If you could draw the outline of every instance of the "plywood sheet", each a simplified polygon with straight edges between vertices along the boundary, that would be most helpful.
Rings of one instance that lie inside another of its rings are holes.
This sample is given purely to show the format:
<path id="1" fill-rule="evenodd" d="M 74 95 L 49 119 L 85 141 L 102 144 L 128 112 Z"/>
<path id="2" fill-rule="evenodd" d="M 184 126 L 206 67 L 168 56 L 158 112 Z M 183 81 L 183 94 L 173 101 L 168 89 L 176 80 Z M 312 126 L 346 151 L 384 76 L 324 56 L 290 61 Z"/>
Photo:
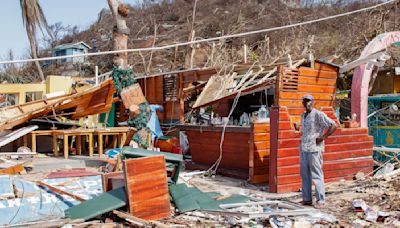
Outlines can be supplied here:
<path id="1" fill-rule="evenodd" d="M 170 216 L 170 206 L 169 193 L 167 185 L 167 174 L 164 156 L 155 156 L 151 157 L 148 157 L 124 160 L 124 167 L 127 193 L 129 205 L 129 212 L 134 216 L 148 220 L 156 220 L 168 217 Z"/>

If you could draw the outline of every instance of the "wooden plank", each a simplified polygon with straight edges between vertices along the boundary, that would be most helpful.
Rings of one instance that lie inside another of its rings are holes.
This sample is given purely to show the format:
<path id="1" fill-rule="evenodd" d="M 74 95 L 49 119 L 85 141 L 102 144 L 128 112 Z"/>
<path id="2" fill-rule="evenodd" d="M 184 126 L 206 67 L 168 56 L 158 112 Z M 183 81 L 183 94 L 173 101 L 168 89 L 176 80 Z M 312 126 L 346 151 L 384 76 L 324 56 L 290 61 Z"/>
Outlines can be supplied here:
<path id="1" fill-rule="evenodd" d="M 302 76 L 314 77 L 318 78 L 335 79 L 337 78 L 338 74 L 337 72 L 326 71 L 322 70 L 318 70 L 306 67 L 301 67 L 297 70 L 299 70 L 299 75 Z"/>
<path id="2" fill-rule="evenodd" d="M 362 149 L 364 150 L 347 151 L 341 152 L 334 152 L 330 153 L 328 152 L 323 155 L 324 160 L 328 161 L 331 160 L 337 160 L 346 158 L 350 158 L 363 157 L 370 156 L 372 157 L 373 152 L 372 148 L 371 150 L 367 149 Z"/>
<path id="3" fill-rule="evenodd" d="M 359 172 L 360 172 L 366 173 L 366 170 L 371 170 L 369 169 L 373 168 L 373 164 L 365 166 L 359 166 L 346 169 L 335 170 L 325 171 L 324 173 L 324 177 L 328 179 L 335 178 L 339 178 L 343 179 L 350 176 L 352 178 Z"/>
<path id="4" fill-rule="evenodd" d="M 329 144 L 325 145 L 325 152 L 333 152 L 350 150 L 367 149 L 372 149 L 374 143 L 371 141 L 367 142 L 359 142 L 351 143 L 333 144 Z"/>
<path id="5" fill-rule="evenodd" d="M 301 143 L 301 142 L 300 138 L 294 138 L 290 139 L 291 138 L 287 139 L 279 139 L 278 142 L 278 148 L 299 148 Z"/>
<path id="6" fill-rule="evenodd" d="M 271 126 L 270 145 L 270 160 L 268 173 L 269 185 L 268 184 L 270 192 L 277 192 L 277 180 L 276 182 L 277 170 L 278 164 L 277 163 L 278 153 L 277 155 L 278 147 L 278 142 L 279 120 L 279 116 L 281 112 L 287 112 L 287 108 L 276 107 L 272 107 L 270 113 Z"/>
<path id="7" fill-rule="evenodd" d="M 55 187 L 43 182 L 44 181 L 38 181 L 35 183 L 46 188 L 53 192 L 54 192 L 61 196 L 66 195 L 76 200 L 82 202 L 86 200 L 78 196 Z"/>
<path id="8" fill-rule="evenodd" d="M 323 167 L 324 173 L 327 172 L 338 172 L 338 174 L 340 170 L 357 169 L 359 169 L 365 167 L 372 167 L 373 163 L 372 159 L 366 160 L 367 159 L 363 159 L 359 158 L 361 159 L 356 159 L 352 161 L 348 160 L 330 161 L 325 161 L 324 159 L 324 163 Z M 301 173 L 300 172 L 300 165 L 298 164 L 294 164 L 296 165 L 278 167 L 278 176 L 292 175 Z M 340 166 L 337 166 L 338 163 L 340 163 Z"/>
<path id="9" fill-rule="evenodd" d="M 167 185 L 167 175 L 164 156 L 155 156 L 153 157 L 147 157 L 135 159 L 129 159 L 124 161 L 124 168 L 126 184 L 126 188 L 129 204 L 129 213 L 143 219 L 153 219 L 155 220 L 165 218 L 170 216 L 170 210 L 169 193 Z"/>
<path id="10" fill-rule="evenodd" d="M 270 142 L 268 141 L 258 141 L 260 142 L 255 142 L 254 145 L 255 150 L 257 151 L 266 150 L 270 148 Z"/>
<path id="11" fill-rule="evenodd" d="M 277 193 L 292 192 L 299 192 L 301 188 L 301 182 L 296 182 L 298 183 L 287 184 L 283 184 L 277 185 L 277 191 L 276 191 Z"/>
<path id="12" fill-rule="evenodd" d="M 300 155 L 296 156 L 290 157 L 282 157 L 284 158 L 278 157 L 277 164 L 278 167 L 289 166 L 296 165 L 294 164 L 299 164 L 300 162 Z"/>
<path id="13" fill-rule="evenodd" d="M 297 90 L 299 92 L 303 92 L 314 93 L 314 92 L 318 93 L 322 93 L 335 94 L 336 92 L 336 87 L 334 86 L 322 86 L 310 85 L 300 84 L 302 85 L 298 85 Z"/>
<path id="14" fill-rule="evenodd" d="M 301 100 L 294 100 L 284 99 L 280 99 L 279 104 L 281 106 L 285 106 L 289 108 L 304 108 L 304 107 Z M 332 106 L 334 105 L 334 101 L 332 100 L 316 100 L 315 103 L 316 106 Z"/>
<path id="15" fill-rule="evenodd" d="M 221 167 L 230 168 L 241 168 L 248 169 L 249 160 L 248 155 L 249 151 L 249 147 L 243 149 L 234 147 L 227 147 L 223 146 L 223 154 L 221 162 Z M 219 155 L 219 145 L 217 145 L 195 144 L 190 144 L 193 162 L 197 163 L 208 164 L 212 164 L 218 159 Z"/>
<path id="16" fill-rule="evenodd" d="M 319 71 L 326 71 L 335 72 L 337 75 L 339 71 L 339 68 L 328 64 L 316 61 L 315 62 L 314 69 L 318 70 Z"/>
<path id="17" fill-rule="evenodd" d="M 289 114 L 286 110 L 286 112 L 284 112 L 283 111 L 279 113 L 279 120 L 282 121 L 289 121 L 290 119 Z"/>
<path id="18" fill-rule="evenodd" d="M 103 191 L 106 192 L 116 189 L 123 186 L 114 186 L 113 185 L 113 180 L 118 180 L 123 181 L 124 185 L 125 185 L 124 174 L 121 170 L 120 172 L 112 172 L 103 174 L 102 177 Z"/>
<path id="19" fill-rule="evenodd" d="M 338 135 L 333 135 L 325 140 L 326 145 L 331 144 L 337 144 L 353 142 L 370 142 L 372 141 L 370 136 L 364 134 L 362 135 L 349 135 L 346 137 L 345 137 Z"/>
<path id="20" fill-rule="evenodd" d="M 289 121 L 279 121 L 279 130 L 294 130 L 294 127 L 293 127 L 291 122 Z"/>
<path id="21" fill-rule="evenodd" d="M 254 137 L 254 141 L 258 142 L 261 141 L 269 141 L 270 139 L 270 134 L 268 133 L 255 133 L 253 137 Z"/>
<path id="22" fill-rule="evenodd" d="M 310 77 L 300 76 L 298 80 L 298 84 L 312 85 L 327 86 L 336 86 L 336 79 L 328 79 L 322 78 Z M 316 97 L 315 98 L 316 100 Z"/>
<path id="23" fill-rule="evenodd" d="M 368 134 L 368 128 L 340 128 L 335 131 L 335 134 L 338 134 L 342 136 L 347 135 L 364 134 Z"/>
<path id="24" fill-rule="evenodd" d="M 270 131 L 270 127 L 269 123 L 254 123 L 253 126 L 254 124 L 253 132 L 256 133 L 269 133 Z"/>
<path id="25" fill-rule="evenodd" d="M 278 151 L 278 156 L 280 157 L 284 157 L 299 156 L 300 154 L 300 149 L 299 147 L 296 147 L 292 148 L 279 148 Z"/>
<path id="26" fill-rule="evenodd" d="M 0 174 L 17 174 L 25 170 L 23 164 L 26 162 L 21 161 L 17 162 L 11 161 L 4 159 L 0 159 L 3 160 L 3 163 L 0 163 Z"/>
<path id="27" fill-rule="evenodd" d="M 309 94 L 306 92 L 280 92 L 280 95 L 279 95 L 281 99 L 300 100 L 301 100 L 304 95 Z M 312 93 L 313 96 L 315 100 L 335 100 L 335 94 L 325 93 Z"/>
<path id="28" fill-rule="evenodd" d="M 280 130 L 278 133 L 278 138 L 281 139 L 300 138 L 301 137 L 301 133 L 300 131 L 288 130 Z"/>
<path id="29" fill-rule="evenodd" d="M 299 183 L 301 182 L 301 178 L 299 173 L 296 174 L 280 176 L 277 176 L 277 180 L 278 184 L 286 184 Z"/>
<path id="30" fill-rule="evenodd" d="M 29 126 L 18 129 L 9 133 L 5 135 L 0 137 L 0 147 L 1 147 L 11 142 L 24 136 L 37 129 L 39 127 L 36 125 L 32 125 L 34 126 Z"/>

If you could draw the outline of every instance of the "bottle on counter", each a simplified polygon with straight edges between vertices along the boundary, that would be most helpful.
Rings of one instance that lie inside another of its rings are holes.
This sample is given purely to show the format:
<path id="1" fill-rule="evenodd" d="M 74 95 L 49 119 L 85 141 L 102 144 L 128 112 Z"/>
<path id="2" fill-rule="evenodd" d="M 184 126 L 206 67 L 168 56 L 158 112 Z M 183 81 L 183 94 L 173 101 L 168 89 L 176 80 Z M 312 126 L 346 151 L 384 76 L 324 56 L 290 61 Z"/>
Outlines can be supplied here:
<path id="1" fill-rule="evenodd" d="M 258 111 L 258 122 L 269 122 L 269 113 L 265 106 L 266 105 L 262 105 Z"/>
<path id="2" fill-rule="evenodd" d="M 250 120 L 249 115 L 245 112 L 241 115 L 239 123 L 241 124 L 239 125 L 246 126 L 250 125 Z"/>

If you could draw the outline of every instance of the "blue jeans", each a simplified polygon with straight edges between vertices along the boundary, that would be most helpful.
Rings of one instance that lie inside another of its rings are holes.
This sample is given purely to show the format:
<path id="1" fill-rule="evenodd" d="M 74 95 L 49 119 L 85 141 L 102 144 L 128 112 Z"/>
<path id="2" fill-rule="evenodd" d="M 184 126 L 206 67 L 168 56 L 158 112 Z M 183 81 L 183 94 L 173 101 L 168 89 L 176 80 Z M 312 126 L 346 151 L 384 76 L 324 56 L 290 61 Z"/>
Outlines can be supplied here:
<path id="1" fill-rule="evenodd" d="M 323 163 L 322 152 L 300 152 L 300 172 L 302 180 L 302 197 L 304 202 L 312 202 L 312 180 L 314 181 L 316 194 L 317 202 L 321 203 L 325 203 L 325 196 L 324 177 L 322 167 Z"/>

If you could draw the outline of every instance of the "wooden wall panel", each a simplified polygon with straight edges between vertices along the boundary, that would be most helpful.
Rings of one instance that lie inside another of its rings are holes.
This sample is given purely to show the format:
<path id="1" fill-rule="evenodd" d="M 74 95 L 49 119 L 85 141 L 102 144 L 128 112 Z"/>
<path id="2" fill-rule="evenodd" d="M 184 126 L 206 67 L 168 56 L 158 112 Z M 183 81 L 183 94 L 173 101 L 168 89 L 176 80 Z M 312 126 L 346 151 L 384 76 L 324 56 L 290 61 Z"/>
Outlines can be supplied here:
<path id="1" fill-rule="evenodd" d="M 164 156 L 156 156 L 152 157 L 148 157 L 124 160 L 124 168 L 126 183 L 126 188 L 129 204 L 129 212 L 134 216 L 148 220 L 156 220 L 169 217 L 170 215 L 170 208 L 169 191 L 167 185 L 167 175 Z"/>
<path id="2" fill-rule="evenodd" d="M 248 176 L 249 166 L 250 135 L 250 133 L 242 132 L 225 132 L 223 148 L 223 154 L 220 166 L 221 168 L 238 170 L 246 173 L 242 176 Z M 192 157 L 192 161 L 195 163 L 211 166 L 218 158 L 220 153 L 220 141 L 222 132 L 218 131 L 185 130 L 189 140 L 190 150 Z"/>
<path id="3" fill-rule="evenodd" d="M 293 128 L 293 122 L 300 122 L 300 115 L 304 113 L 304 109 L 301 105 L 301 99 L 304 94 L 311 94 L 316 98 L 315 107 L 324 112 L 338 124 L 339 122 L 332 107 L 335 101 L 337 69 L 326 64 L 318 63 L 315 69 L 304 67 L 300 67 L 298 71 L 298 84 L 294 91 L 276 89 L 279 91 L 279 98 L 275 104 L 279 105 L 271 111 L 270 163 L 269 167 L 270 178 L 269 187 L 271 192 L 282 192 L 295 191 L 299 190 L 301 185 L 300 170 L 300 152 L 299 150 L 301 134 Z M 361 171 L 367 173 L 372 170 L 373 164 L 372 151 L 373 143 L 373 138 L 368 135 L 368 129 L 362 128 L 343 129 L 339 127 L 336 132 L 325 141 L 325 151 L 323 155 L 324 161 L 323 170 L 324 168 L 325 181 L 336 181 L 342 179 L 351 179 L 357 172 Z M 279 78 L 277 81 L 277 87 L 281 86 Z M 286 77 L 280 73 L 279 77 Z M 283 68 L 281 72 L 287 72 Z M 273 133 L 275 127 L 277 132 Z"/>
<path id="4" fill-rule="evenodd" d="M 270 127 L 269 123 L 254 123 L 252 127 L 252 131 L 251 144 L 249 158 L 249 170 L 250 182 L 256 184 L 263 183 L 267 183 L 269 179 L 269 167 L 270 145 Z"/>

